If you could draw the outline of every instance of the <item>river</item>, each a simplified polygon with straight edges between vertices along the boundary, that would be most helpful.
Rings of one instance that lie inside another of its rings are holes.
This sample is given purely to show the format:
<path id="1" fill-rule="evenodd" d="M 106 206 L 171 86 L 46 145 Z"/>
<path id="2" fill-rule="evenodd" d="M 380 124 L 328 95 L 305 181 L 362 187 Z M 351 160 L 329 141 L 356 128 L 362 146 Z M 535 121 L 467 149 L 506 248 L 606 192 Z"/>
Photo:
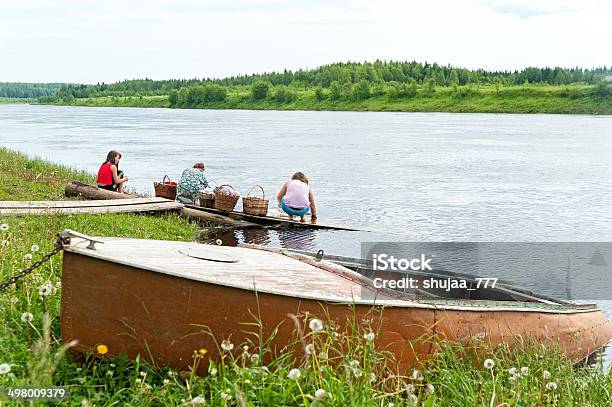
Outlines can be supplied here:
<path id="1" fill-rule="evenodd" d="M 201 160 L 206 163 L 208 177 L 218 184 L 231 184 L 245 195 L 253 185 L 261 185 L 272 202 L 280 185 L 295 171 L 302 171 L 310 178 L 322 222 L 348 225 L 372 232 L 269 232 L 257 236 L 238 231 L 234 239 L 309 250 L 323 248 L 330 253 L 359 257 L 361 241 L 612 242 L 612 116 L 489 114 L 330 112 L 303 112 L 66 107 L 27 105 L 0 105 L 0 145 L 95 173 L 110 148 L 122 152 L 121 169 L 130 177 L 129 186 L 140 192 L 152 193 L 154 180 L 160 180 L 166 175 L 177 181 L 183 169 Z M 612 316 L 612 302 L 610 297 L 596 301 Z M 608 349 L 607 362 L 612 361 L 612 353 Z"/>

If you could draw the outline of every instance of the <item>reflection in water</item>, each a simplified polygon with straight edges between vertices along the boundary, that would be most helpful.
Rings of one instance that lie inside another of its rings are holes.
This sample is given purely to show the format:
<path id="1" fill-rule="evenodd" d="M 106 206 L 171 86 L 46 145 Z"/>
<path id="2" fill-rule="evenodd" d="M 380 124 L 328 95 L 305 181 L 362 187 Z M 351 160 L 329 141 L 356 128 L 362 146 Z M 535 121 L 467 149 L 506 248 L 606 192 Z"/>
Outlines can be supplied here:
<path id="1" fill-rule="evenodd" d="M 289 228 L 285 229 L 265 228 L 243 228 L 217 227 L 215 228 L 209 228 L 201 231 L 199 239 L 202 243 L 217 244 L 220 239 L 222 245 L 231 246 L 235 246 L 245 243 L 295 250 L 310 251 L 316 251 L 318 230 L 308 229 Z"/>

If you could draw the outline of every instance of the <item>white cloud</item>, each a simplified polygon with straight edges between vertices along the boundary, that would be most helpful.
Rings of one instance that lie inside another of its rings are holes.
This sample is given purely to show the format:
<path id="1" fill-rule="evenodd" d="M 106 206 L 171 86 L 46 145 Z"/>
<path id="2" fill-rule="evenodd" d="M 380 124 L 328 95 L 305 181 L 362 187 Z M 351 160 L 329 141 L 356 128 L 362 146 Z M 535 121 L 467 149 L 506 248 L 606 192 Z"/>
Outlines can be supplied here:
<path id="1" fill-rule="evenodd" d="M 532 65 L 594 66 L 612 63 L 612 55 L 604 52 L 612 35 L 612 11 L 606 2 L 594 0 L 580 2 L 535 0 L 531 1 L 432 0 L 424 2 L 389 0 L 284 1 L 278 0 L 208 1 L 182 0 L 173 1 L 111 0 L 92 2 L 73 0 L 0 2 L 0 48 L 2 55 L 0 66 L 0 81 L 33 81 L 108 82 L 137 77 L 161 78 L 222 76 L 276 70 L 306 68 L 337 61 L 386 59 L 415 60 L 493 69 L 516 69 Z"/>

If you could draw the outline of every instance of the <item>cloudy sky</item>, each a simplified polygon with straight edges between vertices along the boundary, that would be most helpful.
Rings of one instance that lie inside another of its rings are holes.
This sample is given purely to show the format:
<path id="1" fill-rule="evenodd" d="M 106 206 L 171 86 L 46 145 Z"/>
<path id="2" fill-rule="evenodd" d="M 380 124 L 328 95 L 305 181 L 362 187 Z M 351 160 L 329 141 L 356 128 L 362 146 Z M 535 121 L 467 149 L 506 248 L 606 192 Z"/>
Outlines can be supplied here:
<path id="1" fill-rule="evenodd" d="M 315 67 L 322 64 L 348 60 L 357 61 L 381 59 L 429 61 L 473 68 L 500 69 L 516 69 L 528 66 L 576 66 L 591 67 L 612 64 L 612 0 L 433 0 L 421 1 L 399 0 L 140 0 L 7 0 L 0 2 L 0 81 L 107 83 L 130 78 L 166 78 L 221 77 L 234 74 Z"/>

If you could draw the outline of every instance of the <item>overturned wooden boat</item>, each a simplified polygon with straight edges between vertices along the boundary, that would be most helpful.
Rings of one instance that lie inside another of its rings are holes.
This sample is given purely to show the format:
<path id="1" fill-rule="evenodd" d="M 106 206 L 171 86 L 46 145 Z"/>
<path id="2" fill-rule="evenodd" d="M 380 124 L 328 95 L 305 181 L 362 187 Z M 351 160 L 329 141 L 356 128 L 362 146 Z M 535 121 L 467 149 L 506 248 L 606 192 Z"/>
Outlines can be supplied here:
<path id="1" fill-rule="evenodd" d="M 458 341 L 477 338 L 494 344 L 532 337 L 546 344 L 557 344 L 573 360 L 578 361 L 604 346 L 612 336 L 612 325 L 595 305 L 579 305 L 556 302 L 531 295 L 513 294 L 514 301 L 475 301 L 417 298 L 413 294 L 375 288 L 371 280 L 354 271 L 326 260 L 278 250 L 204 245 L 195 243 L 117 238 L 73 238 L 65 246 L 63 261 L 61 326 L 64 341 L 77 340 L 76 352 L 94 352 L 98 344 L 106 344 L 109 355 L 126 354 L 131 357 L 139 355 L 157 366 L 170 366 L 176 369 L 188 369 L 195 349 L 207 348 L 213 359 L 220 357 L 217 345 L 204 327 L 209 327 L 218 342 L 230 337 L 233 343 L 241 343 L 247 340 L 244 323 L 253 321 L 253 314 L 260 318 L 267 336 L 281 323 L 274 342 L 277 352 L 294 339 L 294 327 L 287 314 L 327 316 L 340 324 L 354 318 L 369 319 L 379 333 L 376 339 L 377 346 L 393 351 L 403 369 L 432 353 L 431 343 L 422 337 L 445 338 Z"/>

